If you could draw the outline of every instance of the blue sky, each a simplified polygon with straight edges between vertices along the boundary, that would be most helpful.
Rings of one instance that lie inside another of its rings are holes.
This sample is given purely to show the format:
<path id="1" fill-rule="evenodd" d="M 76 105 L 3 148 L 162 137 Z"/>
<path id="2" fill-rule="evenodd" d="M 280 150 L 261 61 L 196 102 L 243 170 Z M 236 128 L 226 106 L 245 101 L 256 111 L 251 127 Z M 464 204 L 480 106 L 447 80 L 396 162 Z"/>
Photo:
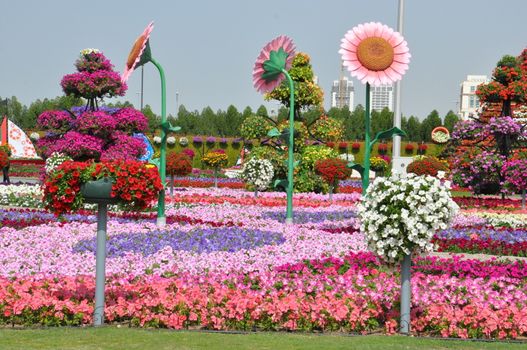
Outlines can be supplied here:
<path id="1" fill-rule="evenodd" d="M 30 0 L 12 1 L 3 0 L 0 12 L 0 31 L 3 39 L 0 45 L 0 97 L 16 96 L 26 105 L 35 99 L 62 95 L 59 83 L 63 75 L 74 71 L 74 62 L 82 48 L 99 48 L 113 63 L 120 72 L 133 42 L 151 20 L 155 21 L 155 27 L 150 39 L 153 55 L 163 66 L 167 75 L 168 113 L 175 114 L 177 92 L 179 103 L 191 110 L 200 110 L 207 105 L 215 109 L 226 109 L 231 103 L 241 110 L 246 106 L 256 108 L 261 104 L 276 110 L 277 103 L 267 102 L 252 88 L 251 73 L 254 61 L 263 45 L 278 35 L 283 34 L 292 37 L 298 49 L 311 55 L 314 70 L 325 93 L 327 109 L 331 84 L 340 74 L 339 43 L 345 32 L 358 24 L 371 21 L 378 21 L 396 29 L 398 0 L 277 0 L 257 1 L 249 0 L 135 1 L 67 0 L 44 1 Z M 467 74 L 490 74 L 497 61 L 505 54 L 518 55 L 527 45 L 527 32 L 524 25 L 527 4 L 526 0 L 441 0 L 405 0 L 404 34 L 412 55 L 409 70 L 402 80 L 402 114 L 424 117 L 434 108 L 444 115 L 451 109 L 456 110 L 460 84 Z M 145 66 L 144 101 L 160 113 L 160 91 L 159 76 L 152 64 Z M 140 70 L 131 75 L 126 99 L 139 106 Z M 364 103 L 364 86 L 355 79 L 356 103 Z"/>

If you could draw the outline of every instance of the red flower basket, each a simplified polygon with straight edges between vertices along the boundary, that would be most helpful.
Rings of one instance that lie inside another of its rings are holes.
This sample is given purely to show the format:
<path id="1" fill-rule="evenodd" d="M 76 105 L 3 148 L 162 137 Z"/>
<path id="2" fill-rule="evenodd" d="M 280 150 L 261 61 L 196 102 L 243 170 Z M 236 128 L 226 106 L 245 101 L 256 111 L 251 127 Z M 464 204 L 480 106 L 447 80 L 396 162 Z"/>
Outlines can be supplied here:
<path id="1" fill-rule="evenodd" d="M 348 148 L 348 143 L 346 142 L 341 142 L 338 144 L 338 148 L 340 149 L 344 149 L 344 150 Z"/>
<path id="2" fill-rule="evenodd" d="M 406 152 L 408 153 L 412 153 L 414 151 L 415 147 L 413 144 L 406 144 L 405 149 Z"/>
<path id="3" fill-rule="evenodd" d="M 379 144 L 378 147 L 378 153 L 381 154 L 386 154 L 388 150 L 388 148 L 387 144 Z"/>
<path id="4" fill-rule="evenodd" d="M 358 142 L 354 142 L 352 145 L 352 150 L 355 151 L 359 151 L 361 146 L 362 145 Z"/>

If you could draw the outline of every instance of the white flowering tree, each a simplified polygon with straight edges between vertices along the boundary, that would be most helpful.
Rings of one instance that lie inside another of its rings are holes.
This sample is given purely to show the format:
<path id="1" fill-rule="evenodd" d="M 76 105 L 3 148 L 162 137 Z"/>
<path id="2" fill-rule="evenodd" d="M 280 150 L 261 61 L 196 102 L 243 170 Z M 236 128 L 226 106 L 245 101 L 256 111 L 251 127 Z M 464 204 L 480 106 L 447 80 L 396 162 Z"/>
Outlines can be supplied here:
<path id="1" fill-rule="evenodd" d="M 430 240 L 438 230 L 447 229 L 459 207 L 451 198 L 449 181 L 442 184 L 439 179 L 429 176 L 418 176 L 414 174 L 408 174 L 406 178 L 396 175 L 389 178 L 378 177 L 368 189 L 363 200 L 358 207 L 358 214 L 361 221 L 360 229 L 366 237 L 369 248 L 390 263 L 401 262 L 401 328 L 409 330 L 410 320 L 410 278 L 411 254 L 416 254 L 433 251 L 434 247 Z"/>
<path id="2" fill-rule="evenodd" d="M 274 175 L 273 164 L 269 160 L 263 159 L 252 158 L 244 164 L 242 171 L 242 177 L 246 182 L 254 187 L 255 197 L 259 196 L 258 195 L 258 191 L 262 191 L 267 189 L 271 184 Z"/>

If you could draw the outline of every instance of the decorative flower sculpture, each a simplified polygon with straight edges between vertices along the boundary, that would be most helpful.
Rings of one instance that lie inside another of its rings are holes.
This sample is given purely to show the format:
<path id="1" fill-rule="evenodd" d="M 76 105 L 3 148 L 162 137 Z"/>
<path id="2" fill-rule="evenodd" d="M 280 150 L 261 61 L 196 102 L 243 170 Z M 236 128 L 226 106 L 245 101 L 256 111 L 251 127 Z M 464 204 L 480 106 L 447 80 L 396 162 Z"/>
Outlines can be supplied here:
<path id="1" fill-rule="evenodd" d="M 129 54 L 121 80 L 125 83 L 135 68 L 150 62 L 158 69 L 160 75 L 161 85 L 161 137 L 160 154 L 159 159 L 151 161 L 158 166 L 162 184 L 165 184 L 166 174 L 166 159 L 167 137 L 167 132 L 173 132 L 178 131 L 182 128 L 173 126 L 167 121 L 166 112 L 166 83 L 164 71 L 161 65 L 152 56 L 149 44 L 149 38 L 153 28 L 153 21 L 145 29 L 135 42 Z M 165 192 L 163 188 L 159 193 L 157 222 L 158 226 L 164 226 L 166 222 L 165 209 Z"/>
<path id="2" fill-rule="evenodd" d="M 253 72 L 253 86 L 261 93 L 269 92 L 275 89 L 283 81 L 284 77 L 282 70 L 289 70 L 291 66 L 295 53 L 295 46 L 292 40 L 288 37 L 283 35 L 274 39 L 266 45 L 263 48 L 254 65 Z"/>
<path id="3" fill-rule="evenodd" d="M 287 78 L 289 84 L 290 96 L 289 130 L 281 133 L 278 129 L 274 128 L 268 132 L 268 136 L 273 137 L 283 136 L 288 142 L 288 166 L 287 181 L 282 180 L 281 185 L 286 187 L 287 199 L 286 222 L 293 223 L 293 179 L 294 157 L 293 151 L 294 141 L 294 83 L 287 71 L 291 66 L 294 56 L 294 51 L 295 47 L 291 39 L 286 36 L 279 36 L 264 46 L 260 54 L 256 60 L 253 71 L 253 83 L 257 91 L 264 93 L 272 91 L 275 88 L 283 81 L 284 77 Z"/>
<path id="4" fill-rule="evenodd" d="M 365 152 L 363 165 L 350 162 L 348 166 L 361 173 L 363 193 L 364 196 L 369 183 L 370 161 L 371 148 L 379 140 L 389 138 L 395 135 L 406 136 L 404 131 L 396 127 L 379 132 L 370 143 L 370 85 L 378 86 L 384 84 L 390 84 L 401 79 L 408 68 L 409 60 L 411 56 L 406 42 L 400 33 L 378 22 L 369 22 L 355 27 L 347 32 L 342 40 L 339 52 L 342 56 L 343 63 L 348 69 L 353 77 L 357 77 L 362 83 L 366 84 L 365 132 Z"/>
<path id="5" fill-rule="evenodd" d="M 407 44 L 402 35 L 387 26 L 377 22 L 372 22 L 361 24 L 347 32 L 342 40 L 341 48 L 338 52 L 342 54 L 343 64 L 347 67 L 351 74 L 363 83 L 369 83 L 375 86 L 392 83 L 401 79 L 408 68 L 408 64 L 411 56 Z"/>
<path id="6" fill-rule="evenodd" d="M 138 67 L 148 62 L 151 58 L 151 54 L 149 44 L 149 38 L 151 33 L 153 29 L 153 22 L 150 22 L 143 32 L 136 40 L 130 52 L 121 78 L 122 82 L 126 82 L 136 67 Z"/>

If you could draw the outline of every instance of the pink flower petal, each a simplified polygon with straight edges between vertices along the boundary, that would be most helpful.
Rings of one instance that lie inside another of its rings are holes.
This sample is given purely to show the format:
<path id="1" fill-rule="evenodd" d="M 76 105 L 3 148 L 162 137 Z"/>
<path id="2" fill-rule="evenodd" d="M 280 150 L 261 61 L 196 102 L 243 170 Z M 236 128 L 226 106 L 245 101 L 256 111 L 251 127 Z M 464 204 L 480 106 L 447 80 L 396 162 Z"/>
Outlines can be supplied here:
<path id="1" fill-rule="evenodd" d="M 253 69 L 253 85 L 257 91 L 263 93 L 271 91 L 279 85 L 285 77 L 283 74 L 279 74 L 275 81 L 267 82 L 261 77 L 265 71 L 263 67 L 264 62 L 269 59 L 271 51 L 278 51 L 281 47 L 288 55 L 286 61 L 285 68 L 286 70 L 290 68 L 295 54 L 295 46 L 291 39 L 287 36 L 281 35 L 266 44 L 256 59 Z"/>
<path id="2" fill-rule="evenodd" d="M 408 67 L 411 55 L 410 55 L 407 43 L 400 34 L 387 26 L 377 22 L 369 22 L 364 24 L 360 24 L 347 32 L 342 40 L 339 52 L 342 56 L 343 64 L 347 68 L 351 75 L 362 81 L 363 83 L 368 82 L 373 85 L 389 84 L 401 79 Z M 371 71 L 362 65 L 358 60 L 356 52 L 357 47 L 361 41 L 369 37 L 379 37 L 388 41 L 394 50 L 394 59 L 390 67 L 383 71 Z"/>

